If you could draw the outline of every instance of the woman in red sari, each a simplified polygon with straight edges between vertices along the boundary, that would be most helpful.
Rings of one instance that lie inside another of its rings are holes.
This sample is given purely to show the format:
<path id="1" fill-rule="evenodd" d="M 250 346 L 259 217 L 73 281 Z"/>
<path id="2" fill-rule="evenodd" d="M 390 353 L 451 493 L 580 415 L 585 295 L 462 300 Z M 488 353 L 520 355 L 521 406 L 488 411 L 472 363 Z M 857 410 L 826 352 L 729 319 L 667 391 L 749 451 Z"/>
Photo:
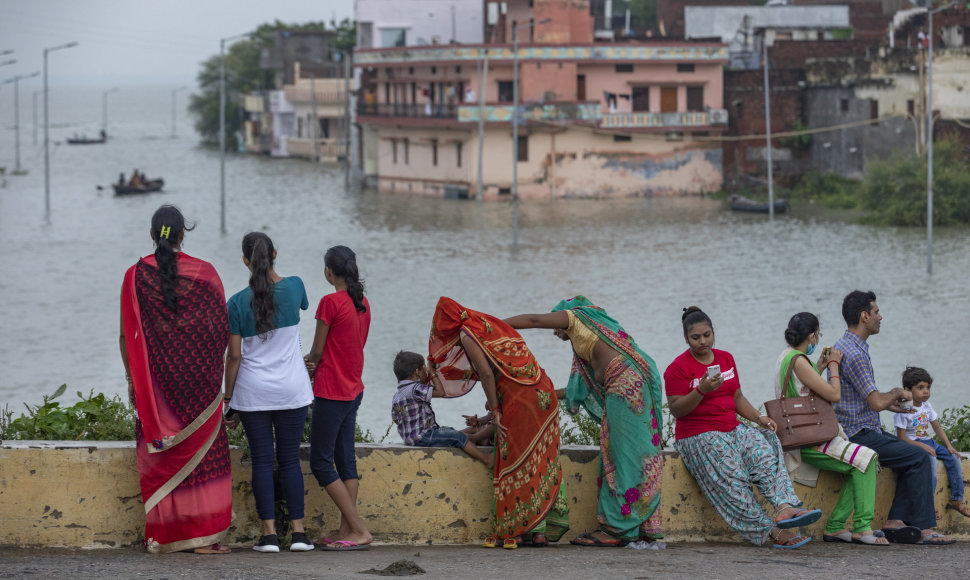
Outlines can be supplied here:
<path id="1" fill-rule="evenodd" d="M 429 345 L 429 361 L 439 374 L 448 396 L 458 396 L 468 392 L 477 380 L 481 382 L 496 428 L 496 458 L 494 470 L 495 518 L 494 538 L 487 539 L 484 547 L 495 547 L 496 538 L 503 540 L 503 548 L 516 548 L 522 535 L 530 535 L 533 546 L 545 546 L 550 541 L 557 541 L 568 529 L 568 512 L 559 457 L 560 438 L 557 401 L 554 386 L 517 331 L 502 320 L 490 315 L 465 308 L 450 298 L 441 297 L 435 311 Z"/>
<path id="2" fill-rule="evenodd" d="M 182 213 L 174 206 L 162 206 L 153 215 L 150 233 L 156 248 L 154 254 L 141 259 L 125 273 L 121 298 L 121 352 L 126 371 L 130 400 L 137 410 L 136 443 L 141 489 L 146 514 L 145 547 L 153 554 L 192 549 L 197 553 L 229 553 L 218 544 L 231 524 L 231 478 L 228 442 L 222 419 L 223 399 L 221 392 L 225 352 L 229 337 L 226 304 L 221 281 L 213 266 L 179 251 L 186 228 Z"/>

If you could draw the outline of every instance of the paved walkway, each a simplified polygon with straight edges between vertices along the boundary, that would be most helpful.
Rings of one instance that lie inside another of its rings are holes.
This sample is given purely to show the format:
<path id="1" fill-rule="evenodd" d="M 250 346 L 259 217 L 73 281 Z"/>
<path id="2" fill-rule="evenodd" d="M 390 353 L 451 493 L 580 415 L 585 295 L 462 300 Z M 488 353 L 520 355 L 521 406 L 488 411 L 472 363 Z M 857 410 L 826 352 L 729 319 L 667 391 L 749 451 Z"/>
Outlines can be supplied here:
<path id="1" fill-rule="evenodd" d="M 341 553 L 322 552 L 266 554 L 238 548 L 227 556 L 201 556 L 185 553 L 154 556 L 132 548 L 112 550 L 20 549 L 0 547 L 0 578 L 52 578 L 74 580 L 89 578 L 240 578 L 349 578 L 361 580 L 378 577 L 360 573 L 371 568 L 383 569 L 401 559 L 411 560 L 427 572 L 415 578 L 522 580 L 533 578 L 632 579 L 689 578 L 693 580 L 727 578 L 756 578 L 762 580 L 802 578 L 893 578 L 917 576 L 934 580 L 970 578 L 970 541 L 943 547 L 903 546 L 875 547 L 814 542 L 799 550 L 787 551 L 736 544 L 672 544 L 662 551 L 639 551 L 622 548 L 585 548 L 563 545 L 542 549 L 488 550 L 475 546 L 375 546 L 365 551 Z"/>

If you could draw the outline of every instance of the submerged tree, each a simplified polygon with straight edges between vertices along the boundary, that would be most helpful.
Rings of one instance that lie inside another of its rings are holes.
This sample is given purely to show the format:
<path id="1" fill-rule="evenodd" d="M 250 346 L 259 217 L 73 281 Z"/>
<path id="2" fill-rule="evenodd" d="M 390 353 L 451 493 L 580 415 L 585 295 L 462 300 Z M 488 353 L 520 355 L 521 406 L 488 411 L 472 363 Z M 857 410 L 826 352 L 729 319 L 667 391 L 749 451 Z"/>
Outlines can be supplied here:
<path id="1" fill-rule="evenodd" d="M 227 47 L 225 64 L 226 86 L 226 137 L 227 149 L 234 149 L 236 145 L 235 130 L 239 124 L 241 112 L 238 103 L 238 95 L 253 91 L 273 89 L 273 72 L 259 68 L 262 49 L 272 47 L 278 30 L 321 31 L 328 29 L 323 21 L 292 25 L 277 21 L 273 23 L 260 25 L 251 37 L 238 41 Z M 219 142 L 219 103 L 220 55 L 214 55 L 202 63 L 197 79 L 199 87 L 198 92 L 190 97 L 189 110 L 196 118 L 195 128 L 205 144 L 213 145 Z M 337 36 L 336 42 L 338 47 L 350 41 L 349 50 L 353 48 L 354 36 L 348 36 L 348 31 L 354 30 L 353 22 L 346 19 L 340 23 L 333 23 Z"/>

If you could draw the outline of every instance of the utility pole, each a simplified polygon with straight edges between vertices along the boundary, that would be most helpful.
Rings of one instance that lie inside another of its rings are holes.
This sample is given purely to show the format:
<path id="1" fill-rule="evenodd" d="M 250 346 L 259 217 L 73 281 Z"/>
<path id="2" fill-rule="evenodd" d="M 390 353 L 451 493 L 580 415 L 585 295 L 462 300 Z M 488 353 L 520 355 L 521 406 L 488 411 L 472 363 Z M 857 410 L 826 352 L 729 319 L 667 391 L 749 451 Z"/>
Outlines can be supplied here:
<path id="1" fill-rule="evenodd" d="M 15 135 L 15 168 L 12 173 L 15 175 L 22 175 L 26 173 L 21 167 L 20 148 L 19 102 L 19 81 L 25 79 L 40 76 L 38 71 L 28 75 L 18 75 L 4 82 L 4 84 L 13 83 L 14 87 L 14 103 L 15 117 L 14 121 Z"/>
<path id="2" fill-rule="evenodd" d="M 349 187 L 350 181 L 351 155 L 351 108 L 352 104 L 351 95 L 351 65 L 352 53 L 348 51 L 344 53 L 344 61 L 345 109 L 344 113 L 345 143 L 345 158 L 344 162 L 345 172 L 345 187 Z"/>
<path id="3" fill-rule="evenodd" d="M 48 86 L 48 56 L 49 52 L 70 48 L 78 45 L 76 41 L 46 49 L 43 49 L 43 82 L 44 104 L 44 156 L 45 190 L 45 217 L 49 221 L 51 216 L 50 201 L 50 174 L 49 151 L 49 109 Z"/>
<path id="4" fill-rule="evenodd" d="M 38 140 L 38 134 L 37 127 L 38 129 L 37 110 L 37 96 L 43 93 L 43 90 L 33 91 L 32 98 L 32 110 L 33 132 L 33 145 L 37 146 Z"/>
<path id="5" fill-rule="evenodd" d="M 774 214 L 774 201 L 773 178 L 772 156 L 771 133 L 770 100 L 769 72 L 768 53 L 767 29 L 762 35 L 763 45 L 764 83 L 765 107 L 766 131 L 766 144 L 767 176 L 769 196 L 769 218 L 773 220 Z"/>
<path id="6" fill-rule="evenodd" d="M 480 61 L 482 68 L 480 78 L 480 83 L 478 133 L 478 164 L 477 187 L 477 201 L 483 201 L 483 168 L 484 146 L 484 132 L 485 110 L 488 70 L 488 47 L 482 49 L 485 57 Z"/>

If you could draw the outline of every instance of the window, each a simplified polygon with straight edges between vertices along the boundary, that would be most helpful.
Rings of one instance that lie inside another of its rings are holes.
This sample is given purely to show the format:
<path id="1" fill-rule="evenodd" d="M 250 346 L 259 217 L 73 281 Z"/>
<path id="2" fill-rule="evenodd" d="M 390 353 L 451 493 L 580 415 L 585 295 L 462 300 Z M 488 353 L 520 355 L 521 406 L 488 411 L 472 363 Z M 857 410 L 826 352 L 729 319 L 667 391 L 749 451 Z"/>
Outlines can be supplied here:
<path id="1" fill-rule="evenodd" d="M 500 188 L 498 189 L 498 193 L 500 196 L 511 195 L 511 188 L 505 187 L 507 188 Z"/>
<path id="2" fill-rule="evenodd" d="M 384 102 L 386 103 L 390 103 L 391 101 L 391 84 L 389 83 L 385 83 L 385 97 Z"/>
<path id="3" fill-rule="evenodd" d="M 463 142 L 457 142 L 456 145 L 457 167 L 462 167 L 462 156 Z"/>
<path id="4" fill-rule="evenodd" d="M 398 156 L 397 149 L 397 142 L 396 138 L 391 140 L 392 148 L 392 162 L 397 165 L 397 154 Z"/>
<path id="5" fill-rule="evenodd" d="M 528 162 L 528 136 L 518 136 L 517 153 L 517 160 L 520 162 Z"/>
<path id="6" fill-rule="evenodd" d="M 431 143 L 432 163 L 434 167 L 438 165 L 438 139 L 432 139 Z"/>
<path id="7" fill-rule="evenodd" d="M 847 98 L 841 98 L 840 101 L 840 109 L 842 113 L 848 113 L 849 111 L 849 99 Z"/>
<path id="8" fill-rule="evenodd" d="M 625 63 L 623 64 L 615 64 L 615 73 L 634 73 L 634 65 L 631 63 Z"/>
<path id="9" fill-rule="evenodd" d="M 498 81 L 498 98 L 499 102 L 503 102 L 508 103 L 513 101 L 513 81 Z"/>
<path id="10" fill-rule="evenodd" d="M 691 73 L 695 72 L 695 64 L 688 64 L 682 63 L 677 65 L 677 73 Z"/>
<path id="11" fill-rule="evenodd" d="M 404 164 L 409 164 L 409 139 L 404 137 L 403 142 L 403 146 Z"/>
<path id="12" fill-rule="evenodd" d="M 413 75 L 415 70 L 414 67 L 409 67 L 409 75 Z"/>
<path id="13" fill-rule="evenodd" d="M 393 73 L 394 69 L 389 67 L 385 69 L 385 75 L 389 78 L 393 78 L 394 74 Z"/>
<path id="14" fill-rule="evenodd" d="M 635 112 L 647 112 L 650 110 L 649 103 L 649 87 L 632 87 L 632 110 Z"/>
<path id="15" fill-rule="evenodd" d="M 874 99 L 870 99 L 870 118 L 873 120 L 877 120 L 879 117 L 879 113 L 878 100 Z"/>
<path id="16" fill-rule="evenodd" d="M 436 68 L 437 67 L 433 66 L 431 68 L 431 75 L 435 75 L 436 73 Z"/>
<path id="17" fill-rule="evenodd" d="M 913 99 L 909 99 L 908 101 L 907 99 L 907 111 L 909 115 L 914 116 L 915 116 L 915 103 Z"/>
<path id="18" fill-rule="evenodd" d="M 406 46 L 406 28 L 383 28 L 381 31 L 381 48 L 401 47 Z"/>
<path id="19" fill-rule="evenodd" d="M 455 72 L 456 74 L 460 74 L 461 72 L 461 66 L 456 66 L 455 68 Z"/>
<path id="20" fill-rule="evenodd" d="M 704 109 L 703 86 L 687 86 L 687 111 L 692 112 L 703 111 Z"/>
<path id="21" fill-rule="evenodd" d="M 629 135 L 620 135 L 616 134 L 618 135 L 613 135 L 613 141 L 616 142 L 631 142 L 633 138 Z"/>

